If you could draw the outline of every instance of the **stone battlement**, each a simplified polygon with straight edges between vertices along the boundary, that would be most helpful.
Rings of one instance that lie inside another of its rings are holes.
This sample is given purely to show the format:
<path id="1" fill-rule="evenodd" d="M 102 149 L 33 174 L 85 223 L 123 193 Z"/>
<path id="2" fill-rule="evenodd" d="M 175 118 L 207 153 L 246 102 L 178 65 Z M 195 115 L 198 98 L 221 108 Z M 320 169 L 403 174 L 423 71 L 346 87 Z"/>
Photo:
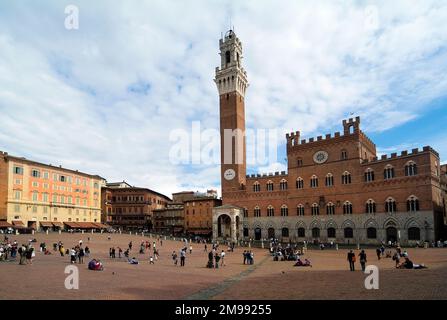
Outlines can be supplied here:
<path id="1" fill-rule="evenodd" d="M 286 171 L 282 171 L 280 172 L 274 172 L 258 174 L 254 174 L 246 175 L 246 178 L 265 178 L 279 176 L 287 176 L 287 175 Z"/>
<path id="2" fill-rule="evenodd" d="M 434 149 L 429 146 L 424 146 L 421 151 L 419 148 L 413 148 L 410 153 L 408 150 L 401 151 L 400 156 L 396 153 L 392 153 L 389 155 L 384 154 L 379 157 L 381 158 L 377 157 L 372 158 L 372 160 L 364 159 L 361 164 L 371 164 L 383 161 L 388 161 L 388 160 L 404 158 L 409 156 L 413 156 L 429 152 L 433 152 L 435 155 L 439 157 L 439 154 Z"/>
<path id="3" fill-rule="evenodd" d="M 288 150 L 291 148 L 301 146 L 306 146 L 311 144 L 320 142 L 325 141 L 330 141 L 335 139 L 339 139 L 342 137 L 349 136 L 354 134 L 358 134 L 366 144 L 369 144 L 371 148 L 375 149 L 375 145 L 360 129 L 360 117 L 356 117 L 355 119 L 351 118 L 342 122 L 344 127 L 343 134 L 339 132 L 335 132 L 333 137 L 331 133 L 320 136 L 309 138 L 308 140 L 304 139 L 300 139 L 300 131 L 292 132 L 286 134 L 287 146 Z"/>

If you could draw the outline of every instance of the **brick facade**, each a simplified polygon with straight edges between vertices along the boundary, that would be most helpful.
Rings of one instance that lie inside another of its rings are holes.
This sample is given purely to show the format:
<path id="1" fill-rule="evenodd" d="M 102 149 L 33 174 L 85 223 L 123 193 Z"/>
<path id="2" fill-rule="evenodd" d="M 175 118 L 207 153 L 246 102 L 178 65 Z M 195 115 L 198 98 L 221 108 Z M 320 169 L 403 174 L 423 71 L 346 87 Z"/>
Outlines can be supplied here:
<path id="1" fill-rule="evenodd" d="M 155 191 L 145 188 L 134 187 L 127 185 L 115 187 L 116 184 L 111 183 L 102 189 L 102 211 L 106 223 L 114 227 L 123 230 L 137 230 L 152 229 L 154 223 L 153 218 L 153 211 L 159 209 L 164 209 L 171 200 L 167 197 Z"/>
<path id="2" fill-rule="evenodd" d="M 209 236 L 212 232 L 213 219 L 212 211 L 214 207 L 218 207 L 222 204 L 222 200 L 218 199 L 214 197 L 196 197 L 196 198 L 184 201 L 185 232 L 189 234 L 200 235 L 204 235 Z"/>
<path id="3" fill-rule="evenodd" d="M 403 243 L 420 240 L 432 241 L 440 238 L 444 229 L 445 193 L 441 185 L 440 159 L 438 153 L 430 147 L 377 157 L 375 144 L 361 131 L 360 117 L 343 121 L 343 131 L 301 141 L 300 132 L 286 134 L 288 170 L 269 174 L 245 176 L 245 148 L 243 164 L 224 164 L 222 159 L 222 194 L 223 204 L 244 208 L 244 237 L 258 239 L 275 237 L 287 241 L 325 241 L 373 243 L 384 241 L 399 241 Z M 221 153 L 225 152 L 222 136 L 225 129 L 236 129 L 245 130 L 245 116 L 243 112 L 243 95 L 237 90 L 223 92 L 219 81 L 225 73 L 228 79 L 233 76 L 237 78 L 241 71 L 230 63 L 215 71 L 220 97 Z M 241 46 L 237 37 L 231 38 L 227 35 L 220 41 L 221 57 L 226 51 L 237 52 Z M 233 179 L 226 179 L 225 174 L 230 167 L 237 173 Z"/>

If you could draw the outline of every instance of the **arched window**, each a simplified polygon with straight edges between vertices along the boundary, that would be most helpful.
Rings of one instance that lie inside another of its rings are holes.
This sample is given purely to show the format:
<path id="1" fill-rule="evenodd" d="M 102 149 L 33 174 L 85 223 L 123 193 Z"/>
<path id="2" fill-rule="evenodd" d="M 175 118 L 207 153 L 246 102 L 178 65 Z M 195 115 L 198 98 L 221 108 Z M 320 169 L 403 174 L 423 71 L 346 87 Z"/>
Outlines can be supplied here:
<path id="1" fill-rule="evenodd" d="M 312 237 L 315 238 L 319 238 L 320 236 L 320 229 L 316 227 L 312 229 Z"/>
<path id="2" fill-rule="evenodd" d="M 341 160 L 346 160 L 348 158 L 348 154 L 346 150 L 342 150 L 341 153 Z"/>
<path id="3" fill-rule="evenodd" d="M 287 180 L 283 179 L 280 181 L 280 190 L 287 190 Z"/>
<path id="4" fill-rule="evenodd" d="M 414 196 L 410 196 L 407 200 L 407 211 L 410 212 L 414 212 L 419 211 L 419 199 Z"/>
<path id="5" fill-rule="evenodd" d="M 301 204 L 300 203 L 297 207 L 297 215 L 300 216 L 304 216 L 304 206 Z"/>
<path id="6" fill-rule="evenodd" d="M 409 161 L 405 166 L 405 176 L 413 176 L 417 174 L 417 166 L 415 162 L 411 161 Z"/>
<path id="7" fill-rule="evenodd" d="M 331 202 L 329 202 L 326 206 L 326 214 L 329 215 L 334 215 L 335 213 L 335 207 L 333 203 Z"/>
<path id="8" fill-rule="evenodd" d="M 376 239 L 377 237 L 377 232 L 376 228 L 372 227 L 368 227 L 370 228 L 367 228 L 367 238 L 370 239 Z"/>
<path id="9" fill-rule="evenodd" d="M 365 172 L 364 174 L 365 178 L 365 182 L 370 182 L 374 181 L 374 171 L 370 168 L 368 168 Z"/>
<path id="10" fill-rule="evenodd" d="M 342 176 L 342 184 L 351 184 L 351 174 L 349 172 L 345 171 Z"/>
<path id="11" fill-rule="evenodd" d="M 297 166 L 299 167 L 303 166 L 303 162 L 302 158 L 298 158 L 297 161 Z"/>
<path id="12" fill-rule="evenodd" d="M 353 229 L 351 227 L 348 227 L 344 228 L 344 238 L 348 239 L 352 239 L 353 237 Z"/>
<path id="13" fill-rule="evenodd" d="M 244 217 L 248 217 L 248 208 L 244 208 Z"/>
<path id="14" fill-rule="evenodd" d="M 317 203 L 313 203 L 312 206 L 311 211 L 313 216 L 314 215 L 319 215 L 319 207 Z"/>
<path id="15" fill-rule="evenodd" d="M 366 208 L 365 212 L 368 213 L 376 213 L 376 205 L 374 201 L 375 200 L 369 199 L 366 203 Z"/>
<path id="16" fill-rule="evenodd" d="M 313 188 L 319 187 L 318 186 L 318 180 L 317 176 L 313 175 L 311 178 L 310 182 L 310 186 Z"/>
<path id="17" fill-rule="evenodd" d="M 327 229 L 327 234 L 328 238 L 335 238 L 336 236 L 336 229 L 331 227 Z"/>
<path id="18" fill-rule="evenodd" d="M 305 237 L 305 228 L 300 227 L 297 231 L 298 237 L 303 238 Z"/>
<path id="19" fill-rule="evenodd" d="M 261 210 L 257 205 L 254 209 L 254 217 L 260 217 L 261 215 Z"/>
<path id="20" fill-rule="evenodd" d="M 268 180 L 266 187 L 267 185 L 267 191 L 272 191 L 274 190 L 274 186 L 273 182 L 269 180 L 269 182 Z"/>
<path id="21" fill-rule="evenodd" d="M 289 237 L 289 229 L 287 228 L 282 228 L 282 237 Z"/>
<path id="22" fill-rule="evenodd" d="M 384 170 L 384 179 L 386 180 L 391 179 L 395 177 L 394 173 L 394 169 L 391 165 L 387 165 Z"/>
<path id="23" fill-rule="evenodd" d="M 286 217 L 284 216 L 288 216 L 288 207 L 286 205 L 282 205 L 281 208 L 281 216 Z"/>
<path id="24" fill-rule="evenodd" d="M 261 188 L 260 190 L 260 184 L 257 180 L 253 185 L 253 191 L 256 192 L 260 192 Z"/>
<path id="25" fill-rule="evenodd" d="M 416 227 L 410 227 L 408 230 L 408 240 L 420 240 L 420 229 Z"/>
<path id="26" fill-rule="evenodd" d="M 389 197 L 386 201 L 385 204 L 385 211 L 388 213 L 393 213 L 397 211 L 396 208 L 396 202 L 393 198 Z"/>
<path id="27" fill-rule="evenodd" d="M 343 213 L 346 214 L 352 214 L 352 203 L 348 201 L 346 201 L 343 205 Z"/>
<path id="28" fill-rule="evenodd" d="M 226 51 L 225 53 L 226 61 L 227 64 L 231 62 L 231 55 L 230 51 Z"/>
<path id="29" fill-rule="evenodd" d="M 273 206 L 269 205 L 267 209 L 267 216 L 271 217 L 274 216 L 274 210 Z"/>
<path id="30" fill-rule="evenodd" d="M 296 188 L 299 189 L 303 189 L 304 187 L 304 181 L 300 176 L 298 179 L 297 177 L 296 184 Z"/>
<path id="31" fill-rule="evenodd" d="M 326 176 L 325 181 L 325 185 L 328 186 L 333 186 L 334 184 L 333 175 L 330 173 L 329 172 Z"/>

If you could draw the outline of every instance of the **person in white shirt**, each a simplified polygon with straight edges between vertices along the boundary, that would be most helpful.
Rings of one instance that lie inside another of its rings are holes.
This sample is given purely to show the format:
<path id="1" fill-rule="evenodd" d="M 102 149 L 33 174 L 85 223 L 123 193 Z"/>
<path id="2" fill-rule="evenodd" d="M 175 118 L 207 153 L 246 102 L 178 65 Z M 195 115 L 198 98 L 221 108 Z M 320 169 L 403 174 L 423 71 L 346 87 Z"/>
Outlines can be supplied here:
<path id="1" fill-rule="evenodd" d="M 225 266 L 224 260 L 225 254 L 224 250 L 222 250 L 221 255 L 221 266 Z"/>

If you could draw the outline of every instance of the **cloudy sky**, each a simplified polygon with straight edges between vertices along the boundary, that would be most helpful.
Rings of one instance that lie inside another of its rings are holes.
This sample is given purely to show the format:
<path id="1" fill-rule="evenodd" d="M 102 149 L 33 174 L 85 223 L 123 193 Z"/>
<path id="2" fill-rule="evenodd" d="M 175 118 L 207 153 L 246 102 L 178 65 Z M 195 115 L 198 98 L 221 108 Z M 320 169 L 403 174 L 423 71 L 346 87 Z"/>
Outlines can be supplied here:
<path id="1" fill-rule="evenodd" d="M 14 1 L 0 0 L 0 149 L 15 155 L 100 175 L 111 181 L 125 180 L 134 185 L 148 187 L 169 195 L 174 191 L 220 188 L 219 165 L 176 163 L 169 154 L 178 141 L 172 140 L 172 133 L 181 130 L 191 134 L 192 122 L 199 123 L 202 131 L 218 129 L 218 94 L 213 80 L 215 67 L 219 65 L 218 43 L 221 33 L 233 26 L 244 47 L 244 64 L 250 83 L 246 98 L 246 115 L 248 128 L 276 129 L 279 135 L 277 160 L 250 166 L 248 173 L 285 169 L 285 150 L 283 133 L 300 129 L 304 138 L 341 130 L 341 119 L 361 115 L 363 129 L 376 143 L 380 154 L 430 145 L 440 153 L 442 163 L 447 161 L 447 1 L 266 1 L 262 0 L 244 1 L 98 1 Z M 65 29 L 66 6 L 71 4 L 79 7 L 79 30 Z"/>

